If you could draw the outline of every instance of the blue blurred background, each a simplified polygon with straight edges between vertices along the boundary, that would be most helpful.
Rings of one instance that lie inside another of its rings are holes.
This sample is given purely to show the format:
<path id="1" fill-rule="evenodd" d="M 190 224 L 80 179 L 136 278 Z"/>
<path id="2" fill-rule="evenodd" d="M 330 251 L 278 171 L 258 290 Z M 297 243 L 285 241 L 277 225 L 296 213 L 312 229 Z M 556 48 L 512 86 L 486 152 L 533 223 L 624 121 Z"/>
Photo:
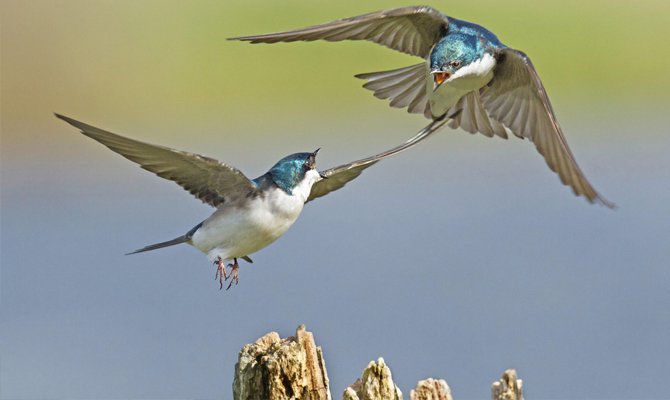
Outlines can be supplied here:
<path id="1" fill-rule="evenodd" d="M 491 139 L 448 129 L 418 147 L 371 168 L 344 189 L 308 205 L 294 227 L 276 243 L 254 255 L 254 265 L 242 264 L 240 286 L 220 292 L 207 257 L 186 245 L 128 257 L 125 252 L 184 233 L 212 212 L 175 184 L 158 179 L 52 117 L 55 111 L 134 138 L 208 155 L 237 166 L 250 177 L 259 176 L 283 155 L 322 147 L 318 164 L 324 169 L 398 145 L 427 123 L 422 117 L 391 108 L 361 88 L 354 74 L 412 65 L 420 60 L 368 43 L 298 43 L 267 46 L 225 41 L 227 37 L 290 29 L 408 3 L 340 1 L 67 1 L 2 1 L 1 337 L 0 396 L 6 398 L 231 398 L 234 367 L 240 347 L 273 329 L 287 337 L 303 322 L 323 348 L 335 399 L 371 360 L 383 355 L 406 395 L 420 378 L 446 377 L 457 399 L 488 398 L 490 384 L 506 368 L 515 367 L 525 381 L 527 398 L 668 398 L 666 380 L 670 372 L 670 211 L 668 118 L 670 3 L 663 1 L 451 1 L 431 4 L 447 14 L 479 23 L 496 32 L 504 43 L 528 52 L 540 72 L 578 162 L 597 189 L 620 206 L 614 211 L 588 204 L 565 188 L 527 141 Z"/>

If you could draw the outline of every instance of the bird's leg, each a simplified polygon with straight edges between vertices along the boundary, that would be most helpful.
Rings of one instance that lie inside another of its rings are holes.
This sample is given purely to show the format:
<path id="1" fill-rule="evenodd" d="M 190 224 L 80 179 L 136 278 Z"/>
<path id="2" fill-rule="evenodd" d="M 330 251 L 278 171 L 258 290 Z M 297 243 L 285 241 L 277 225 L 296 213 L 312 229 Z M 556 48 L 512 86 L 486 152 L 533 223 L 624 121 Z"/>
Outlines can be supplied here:
<path id="1" fill-rule="evenodd" d="M 225 263 L 223 259 L 219 256 L 215 262 L 214 263 L 217 267 L 215 278 L 215 280 L 218 279 L 220 283 L 220 290 L 222 289 L 224 280 L 227 280 L 227 277 L 225 267 Z"/>
<path id="2" fill-rule="evenodd" d="M 236 257 L 234 260 L 235 261 L 227 266 L 231 268 L 229 275 L 225 276 L 225 280 L 228 280 L 230 277 L 230 282 L 226 290 L 230 289 L 234 282 L 236 286 L 239 282 L 239 265 Z"/>

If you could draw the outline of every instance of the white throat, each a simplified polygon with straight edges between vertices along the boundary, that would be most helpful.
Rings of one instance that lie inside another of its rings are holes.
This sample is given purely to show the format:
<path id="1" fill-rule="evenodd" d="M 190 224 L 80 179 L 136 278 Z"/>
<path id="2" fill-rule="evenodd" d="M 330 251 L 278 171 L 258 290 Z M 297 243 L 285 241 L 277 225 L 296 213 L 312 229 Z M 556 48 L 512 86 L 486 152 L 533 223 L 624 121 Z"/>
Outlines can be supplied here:
<path id="1" fill-rule="evenodd" d="M 454 73 L 446 82 L 452 82 L 464 78 L 475 79 L 485 77 L 490 75 L 489 80 L 492 76 L 494 68 L 496 64 L 495 58 L 486 52 L 483 57 L 463 67 Z"/>
<path id="2" fill-rule="evenodd" d="M 306 172 L 304 179 L 297 184 L 292 191 L 292 195 L 302 199 L 303 203 L 306 201 L 310 194 L 313 184 L 322 178 L 316 170 L 313 169 Z"/>
<path id="3" fill-rule="evenodd" d="M 494 57 L 487 53 L 483 57 L 461 68 L 442 84 L 437 89 L 433 89 L 434 81 L 432 76 L 428 74 L 426 80 L 426 90 L 429 94 L 429 101 L 431 112 L 434 117 L 438 117 L 443 115 L 465 95 L 470 92 L 478 90 L 490 82 L 493 77 L 493 72 L 496 62 Z"/>

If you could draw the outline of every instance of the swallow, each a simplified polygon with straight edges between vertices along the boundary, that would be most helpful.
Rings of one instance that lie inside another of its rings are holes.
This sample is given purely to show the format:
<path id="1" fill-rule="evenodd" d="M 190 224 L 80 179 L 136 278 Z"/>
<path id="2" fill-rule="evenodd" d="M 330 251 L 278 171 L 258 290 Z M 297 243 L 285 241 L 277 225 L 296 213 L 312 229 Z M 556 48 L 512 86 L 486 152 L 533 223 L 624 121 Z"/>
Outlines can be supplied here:
<path id="1" fill-rule="evenodd" d="M 616 206 L 599 194 L 586 178 L 573 156 L 539 76 L 529 57 L 524 52 L 505 46 L 494 33 L 479 25 L 447 16 L 429 6 L 411 6 L 375 12 L 300 29 L 285 32 L 229 38 L 254 43 L 267 43 L 324 40 L 328 41 L 359 40 L 371 41 L 398 51 L 423 58 L 423 62 L 407 67 L 386 71 L 360 74 L 355 76 L 368 81 L 363 86 L 373 92 L 375 97 L 389 100 L 392 107 L 405 108 L 412 113 L 421 113 L 431 120 L 449 119 L 449 128 L 460 128 L 471 133 L 479 132 L 489 137 L 496 136 L 507 139 L 510 134 L 533 142 L 551 170 L 557 173 L 562 183 L 569 186 L 576 196 L 582 196 L 591 203 L 599 203 L 611 208 Z"/>
<path id="2" fill-rule="evenodd" d="M 316 158 L 319 151 L 295 153 L 280 159 L 264 174 L 254 179 L 249 179 L 238 169 L 209 157 L 146 143 L 115 134 L 56 113 L 56 117 L 79 129 L 81 133 L 162 178 L 173 181 L 203 202 L 215 208 L 213 214 L 182 235 L 171 240 L 149 245 L 127 254 L 135 254 L 184 243 L 192 246 L 206 254 L 216 267 L 216 277 L 222 290 L 224 282 L 230 279 L 227 289 L 239 282 L 239 258 L 251 262 L 249 255 L 268 246 L 284 234 L 298 218 L 306 203 L 337 190 L 359 176 L 366 169 L 383 159 L 399 153 L 430 136 L 432 130 L 440 128 L 445 121 L 437 122 L 420 131 L 411 141 L 381 153 L 319 172 L 316 167 Z M 233 261 L 226 265 L 226 260 Z"/>

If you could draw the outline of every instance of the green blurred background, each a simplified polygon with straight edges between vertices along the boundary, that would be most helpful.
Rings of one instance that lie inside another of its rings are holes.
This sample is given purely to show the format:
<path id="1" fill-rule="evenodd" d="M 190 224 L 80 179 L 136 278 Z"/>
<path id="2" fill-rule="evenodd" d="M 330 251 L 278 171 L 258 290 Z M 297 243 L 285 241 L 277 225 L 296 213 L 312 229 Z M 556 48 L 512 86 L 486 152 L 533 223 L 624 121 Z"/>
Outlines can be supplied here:
<path id="1" fill-rule="evenodd" d="M 388 69 L 415 63 L 417 59 L 364 42 L 350 42 L 346 44 L 310 43 L 253 46 L 224 40 L 229 36 L 290 29 L 381 8 L 408 5 L 402 2 L 242 1 L 95 1 L 3 1 L 3 113 L 11 120 L 35 120 L 36 109 L 70 111 L 93 117 L 96 111 L 108 116 L 119 114 L 130 124 L 145 121 L 170 123 L 187 119 L 205 120 L 223 118 L 229 123 L 239 124 L 255 118 L 289 120 L 302 111 L 328 118 L 330 109 L 358 112 L 362 109 L 379 114 L 386 110 L 366 92 L 358 89 L 362 82 L 352 78 L 355 73 Z M 573 112 L 586 103 L 597 112 L 614 107 L 630 111 L 631 105 L 667 102 L 670 83 L 668 57 L 664 56 L 665 42 L 670 35 L 670 3 L 660 0 L 622 1 L 527 1 L 511 0 L 503 2 L 452 1 L 433 5 L 449 14 L 487 26 L 507 45 L 525 50 L 532 58 L 561 113 Z M 390 117 L 407 118 L 386 112 Z M 14 137 L 9 129 L 4 136 Z"/>
<path id="2" fill-rule="evenodd" d="M 58 112 L 134 138 L 209 155 L 236 166 L 254 178 L 286 154 L 322 147 L 318 165 L 325 168 L 375 153 L 407 139 L 428 121 L 391 108 L 365 90 L 353 75 L 416 64 L 419 60 L 367 42 L 255 45 L 225 40 L 229 37 L 285 30 L 407 4 L 402 2 L 318 1 L 1 1 L 2 346 L 1 398 L 126 397 L 228 397 L 237 349 L 272 329 L 288 336 L 299 323 L 306 323 L 324 347 L 335 399 L 368 361 L 384 355 L 404 390 L 429 375 L 448 379 L 458 398 L 487 397 L 489 383 L 506 367 L 518 367 L 530 397 L 665 397 L 670 335 L 669 253 L 670 211 L 668 141 L 670 2 L 659 0 L 446 1 L 429 4 L 449 15 L 481 24 L 497 34 L 503 43 L 527 52 L 538 69 L 579 163 L 598 190 L 621 207 L 614 213 L 571 196 L 528 143 L 487 139 L 449 131 L 366 172 L 345 189 L 307 206 L 303 216 L 286 236 L 254 257 L 253 268 L 243 268 L 240 287 L 219 293 L 205 257 L 188 248 L 176 248 L 144 256 L 122 257 L 123 252 L 183 233 L 210 213 L 176 186 L 163 182 L 80 135 L 51 115 Z M 563 382 L 571 382 L 572 393 L 564 392 Z M 375 330 L 389 325 L 382 338 Z"/>

